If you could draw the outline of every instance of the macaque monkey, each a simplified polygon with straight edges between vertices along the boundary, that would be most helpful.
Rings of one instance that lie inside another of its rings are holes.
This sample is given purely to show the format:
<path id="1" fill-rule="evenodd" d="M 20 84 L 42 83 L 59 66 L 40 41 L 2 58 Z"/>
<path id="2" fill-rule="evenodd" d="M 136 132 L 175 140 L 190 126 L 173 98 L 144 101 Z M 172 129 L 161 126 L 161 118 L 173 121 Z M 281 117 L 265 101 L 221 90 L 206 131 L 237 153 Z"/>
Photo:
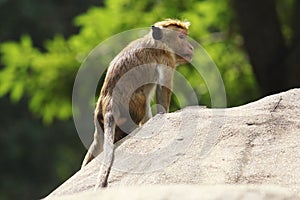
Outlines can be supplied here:
<path id="1" fill-rule="evenodd" d="M 186 63 L 191 61 L 193 56 L 193 46 L 187 41 L 188 30 L 190 23 L 171 19 L 155 23 L 148 34 L 143 37 L 132 42 L 117 55 L 111 62 L 106 75 L 96 107 L 94 115 L 94 122 L 95 126 L 94 139 L 83 161 L 82 166 L 83 167 L 104 150 L 104 161 L 99 172 L 96 188 L 101 187 L 106 187 L 109 174 L 114 158 L 115 143 L 123 138 L 137 127 L 143 124 L 152 117 L 150 103 L 156 91 L 156 96 L 157 112 L 161 113 L 168 112 L 170 103 L 174 69 L 180 64 Z M 125 75 L 135 69 L 139 72 L 133 74 L 125 83 L 118 84 Z M 145 84 L 141 85 L 135 84 L 141 80 L 145 80 Z"/>

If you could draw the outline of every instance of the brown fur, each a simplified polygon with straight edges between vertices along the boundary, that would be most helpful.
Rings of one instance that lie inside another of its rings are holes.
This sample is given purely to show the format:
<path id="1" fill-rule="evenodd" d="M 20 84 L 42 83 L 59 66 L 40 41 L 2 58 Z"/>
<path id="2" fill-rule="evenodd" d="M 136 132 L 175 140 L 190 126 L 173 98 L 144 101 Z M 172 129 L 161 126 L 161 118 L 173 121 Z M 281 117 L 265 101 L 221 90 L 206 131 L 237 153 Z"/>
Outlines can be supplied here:
<path id="1" fill-rule="evenodd" d="M 160 112 L 168 112 L 170 102 L 173 77 L 173 71 L 177 65 L 190 61 L 193 54 L 193 48 L 186 39 L 189 22 L 184 22 L 169 19 L 164 21 L 155 23 L 154 26 L 160 28 L 162 35 L 162 39 L 154 39 L 153 32 L 153 27 L 151 32 L 143 37 L 132 42 L 115 57 L 110 64 L 106 76 L 96 107 L 94 120 L 95 126 L 94 140 L 83 162 L 82 166 L 84 166 L 100 153 L 104 148 L 104 158 L 108 166 L 102 165 L 99 175 L 99 179 L 96 187 L 105 187 L 107 184 L 107 180 L 113 160 L 114 148 L 113 144 L 123 138 L 139 125 L 144 124 L 151 116 L 150 101 L 156 88 L 156 103 L 161 104 L 164 110 L 157 110 Z M 147 65 L 142 68 L 141 73 L 138 77 L 131 77 L 126 84 L 126 88 L 114 93 L 118 88 L 117 84 L 125 74 L 135 67 Z M 136 89 L 136 83 L 140 80 L 148 77 L 151 80 L 156 80 L 156 82 L 163 81 L 164 86 L 158 85 L 150 81 L 150 82 Z M 166 66 L 173 70 L 158 70 L 158 66 Z M 129 106 L 124 103 L 126 98 L 129 98 Z M 135 126 L 129 123 L 129 116 L 135 124 Z M 133 92 L 130 97 L 125 97 L 131 91 Z M 125 115 L 127 110 L 131 116 Z M 122 127 L 128 128 L 125 131 Z"/>

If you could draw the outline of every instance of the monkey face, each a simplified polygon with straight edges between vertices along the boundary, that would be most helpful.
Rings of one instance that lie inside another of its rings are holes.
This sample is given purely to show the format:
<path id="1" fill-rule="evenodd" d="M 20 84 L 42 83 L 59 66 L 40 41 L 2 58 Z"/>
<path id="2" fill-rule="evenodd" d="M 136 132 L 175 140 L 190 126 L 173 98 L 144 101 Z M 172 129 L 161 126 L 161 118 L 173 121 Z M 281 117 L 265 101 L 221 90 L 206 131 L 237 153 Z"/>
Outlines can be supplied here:
<path id="1" fill-rule="evenodd" d="M 166 28 L 160 27 L 152 26 L 152 37 L 156 40 L 158 40 L 164 43 L 174 52 L 176 59 L 176 63 L 177 65 L 189 62 L 193 59 L 194 50 L 193 46 L 189 43 L 187 39 L 187 35 L 188 33 L 186 29 L 181 28 L 174 26 L 170 26 Z"/>
<path id="2" fill-rule="evenodd" d="M 194 50 L 193 46 L 189 43 L 187 39 L 187 34 L 184 32 L 186 31 L 179 31 L 175 33 L 176 40 L 178 45 L 174 44 L 173 43 L 174 47 L 173 47 L 176 54 L 176 62 L 177 64 L 181 64 L 189 62 L 191 62 L 193 57 L 194 51 Z"/>

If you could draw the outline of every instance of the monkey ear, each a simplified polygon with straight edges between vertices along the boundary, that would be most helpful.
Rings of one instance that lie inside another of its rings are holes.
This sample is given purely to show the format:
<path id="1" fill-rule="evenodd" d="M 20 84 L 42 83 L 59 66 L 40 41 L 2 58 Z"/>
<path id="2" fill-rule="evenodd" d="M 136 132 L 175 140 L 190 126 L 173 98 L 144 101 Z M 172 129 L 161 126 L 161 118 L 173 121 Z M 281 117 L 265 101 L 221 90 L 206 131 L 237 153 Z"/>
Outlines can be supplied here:
<path id="1" fill-rule="evenodd" d="M 156 40 L 161 40 L 163 35 L 162 33 L 162 29 L 161 28 L 156 26 L 152 26 L 152 37 Z"/>

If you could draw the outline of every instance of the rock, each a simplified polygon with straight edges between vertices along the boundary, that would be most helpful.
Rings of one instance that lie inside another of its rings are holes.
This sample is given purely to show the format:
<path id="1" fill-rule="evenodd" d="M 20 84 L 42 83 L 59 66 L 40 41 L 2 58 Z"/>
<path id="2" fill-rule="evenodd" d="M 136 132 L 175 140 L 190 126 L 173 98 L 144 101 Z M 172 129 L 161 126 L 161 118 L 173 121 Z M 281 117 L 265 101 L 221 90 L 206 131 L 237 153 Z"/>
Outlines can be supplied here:
<path id="1" fill-rule="evenodd" d="M 183 196 L 185 190 L 194 190 L 194 194 L 201 197 L 201 191 L 205 194 L 217 195 L 222 194 L 234 195 L 243 194 L 252 195 L 267 194 L 274 195 L 278 190 L 267 191 L 269 185 L 277 185 L 292 194 L 300 195 L 300 89 L 295 89 L 267 97 L 257 101 L 240 107 L 221 109 L 208 109 L 201 107 L 189 107 L 173 113 L 156 115 L 142 127 L 120 143 L 116 151 L 115 161 L 109 179 L 109 189 L 97 192 L 97 195 L 113 195 L 112 200 L 123 192 L 142 194 L 148 187 L 132 187 L 134 186 L 159 184 L 164 185 L 180 184 L 180 186 L 164 186 L 158 187 L 151 186 L 153 193 L 157 192 L 165 195 L 170 194 L 170 199 L 180 199 L 171 195 L 175 191 L 181 191 Z M 101 155 L 55 190 L 48 197 L 55 197 L 82 192 L 93 189 L 96 182 L 101 160 Z M 203 185 L 229 184 L 232 186 L 205 186 Z M 192 184 L 195 186 L 182 186 L 182 184 Z M 255 188 L 260 188 L 256 190 L 251 190 L 253 183 Z M 121 186 L 133 186 L 126 188 L 118 188 Z M 260 185 L 266 185 L 261 189 Z M 278 199 L 282 197 L 280 192 Z"/>
<path id="2" fill-rule="evenodd" d="M 120 200 L 118 199 L 127 200 L 193 200 L 197 199 L 210 200 L 276 200 L 295 200 L 300 199 L 295 195 L 291 194 L 285 189 L 281 188 L 277 186 L 266 186 L 262 185 L 258 186 L 252 185 L 218 185 L 210 186 L 188 185 L 154 185 L 150 186 L 140 186 L 118 187 L 95 191 L 85 192 L 79 194 L 56 197 L 51 198 L 51 200 L 57 200 L 61 199 L 68 200 L 81 200 L 85 199 L 92 200 Z"/>

